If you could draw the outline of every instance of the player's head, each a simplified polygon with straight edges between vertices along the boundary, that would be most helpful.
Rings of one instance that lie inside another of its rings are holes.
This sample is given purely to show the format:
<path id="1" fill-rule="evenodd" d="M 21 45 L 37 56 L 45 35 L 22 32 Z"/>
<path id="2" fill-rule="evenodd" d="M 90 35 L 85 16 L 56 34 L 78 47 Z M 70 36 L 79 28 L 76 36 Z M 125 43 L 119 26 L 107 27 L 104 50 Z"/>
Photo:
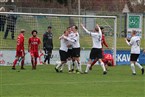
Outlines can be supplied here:
<path id="1" fill-rule="evenodd" d="M 48 32 L 50 32 L 52 28 L 51 26 L 48 26 Z"/>
<path id="2" fill-rule="evenodd" d="M 100 26 L 100 28 L 103 34 L 104 34 L 104 27 L 102 26 Z"/>
<path id="3" fill-rule="evenodd" d="M 99 31 L 98 27 L 95 27 L 95 31 L 98 32 Z"/>
<path id="4" fill-rule="evenodd" d="M 112 66 L 113 65 L 111 61 L 109 60 L 107 63 L 108 66 Z"/>
<path id="5" fill-rule="evenodd" d="M 137 31 L 136 30 L 132 30 L 131 36 L 135 36 L 137 33 Z"/>
<path id="6" fill-rule="evenodd" d="M 25 33 L 25 29 L 21 29 L 20 32 L 21 33 Z"/>
<path id="7" fill-rule="evenodd" d="M 72 25 L 72 31 L 75 32 L 79 29 L 78 28 L 75 24 L 73 27 Z"/>
<path id="8" fill-rule="evenodd" d="M 72 31 L 71 26 L 69 27 L 67 27 L 67 31 L 70 32 Z"/>
<path id="9" fill-rule="evenodd" d="M 66 36 L 68 36 L 68 31 L 66 29 L 64 32 L 65 37 Z"/>
<path id="10" fill-rule="evenodd" d="M 36 31 L 38 30 L 34 30 L 30 33 L 34 36 L 32 37 L 36 37 L 38 32 Z"/>

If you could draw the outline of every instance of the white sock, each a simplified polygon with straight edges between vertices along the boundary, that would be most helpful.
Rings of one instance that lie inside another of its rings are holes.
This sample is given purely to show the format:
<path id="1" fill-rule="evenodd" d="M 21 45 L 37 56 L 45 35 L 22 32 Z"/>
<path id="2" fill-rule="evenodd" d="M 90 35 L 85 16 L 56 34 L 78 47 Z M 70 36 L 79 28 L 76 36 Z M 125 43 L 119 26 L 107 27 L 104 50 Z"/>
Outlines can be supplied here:
<path id="1" fill-rule="evenodd" d="M 65 64 L 62 64 L 61 69 L 60 67 L 61 72 L 63 69 Z"/>
<path id="2" fill-rule="evenodd" d="M 79 65 L 77 61 L 74 61 L 74 63 L 76 67 L 77 70 L 79 70 Z"/>
<path id="3" fill-rule="evenodd" d="M 91 65 L 89 64 L 87 64 L 85 72 L 88 72 Z"/>
<path id="4" fill-rule="evenodd" d="M 68 67 L 68 71 L 72 70 L 71 69 L 71 62 L 72 64 L 71 60 L 69 60 L 67 61 Z"/>
<path id="5" fill-rule="evenodd" d="M 106 70 L 105 66 L 103 62 L 100 63 L 100 64 L 104 72 L 105 70 L 106 72 Z"/>
<path id="6" fill-rule="evenodd" d="M 56 67 L 56 69 L 57 69 L 63 65 L 60 63 L 58 63 Z"/>
<path id="7" fill-rule="evenodd" d="M 134 64 L 139 67 L 140 69 L 144 68 L 137 62 Z"/>
<path id="8" fill-rule="evenodd" d="M 80 72 L 82 72 L 82 68 L 80 60 L 79 63 L 78 62 Z"/>
<path id="9" fill-rule="evenodd" d="M 137 73 L 135 71 L 135 67 L 133 63 L 131 63 L 131 68 L 133 73 Z"/>

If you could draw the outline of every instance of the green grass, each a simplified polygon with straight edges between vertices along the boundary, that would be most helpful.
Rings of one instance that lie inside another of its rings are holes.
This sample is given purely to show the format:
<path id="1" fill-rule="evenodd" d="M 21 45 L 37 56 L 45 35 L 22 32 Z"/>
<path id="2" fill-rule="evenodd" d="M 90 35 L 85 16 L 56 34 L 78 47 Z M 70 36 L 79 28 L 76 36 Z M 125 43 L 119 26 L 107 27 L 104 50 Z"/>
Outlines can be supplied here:
<path id="1" fill-rule="evenodd" d="M 0 67 L 1 68 L 0 73 L 1 71 L 0 84 L 0 97 L 145 97 L 145 76 L 141 74 L 140 70 L 136 67 L 137 73 L 136 77 L 131 75 L 131 71 L 129 66 L 122 66 L 110 67 L 107 75 L 102 75 L 102 70 L 100 66 L 95 66 L 92 71 L 89 72 L 89 74 L 69 74 L 66 69 L 66 67 L 63 73 L 56 73 L 54 70 L 54 66 L 46 65 L 42 65 L 44 66 L 38 66 L 37 70 L 31 70 L 30 66 L 25 67 L 26 69 L 27 70 L 22 70 L 18 72 L 19 68 L 17 66 L 17 70 L 11 70 L 11 67 Z"/>

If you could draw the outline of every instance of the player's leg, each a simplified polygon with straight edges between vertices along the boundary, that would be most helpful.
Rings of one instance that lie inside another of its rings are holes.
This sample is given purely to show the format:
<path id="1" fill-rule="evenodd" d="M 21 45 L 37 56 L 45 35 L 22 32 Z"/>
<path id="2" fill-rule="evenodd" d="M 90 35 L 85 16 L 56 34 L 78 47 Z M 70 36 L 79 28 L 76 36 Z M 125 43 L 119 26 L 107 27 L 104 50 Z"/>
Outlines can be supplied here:
<path id="1" fill-rule="evenodd" d="M 56 72 L 59 72 L 59 70 L 64 63 L 66 63 L 67 57 L 67 53 L 65 51 L 59 50 L 60 57 L 61 63 L 57 63 L 57 66 L 55 68 Z"/>
<path id="2" fill-rule="evenodd" d="M 96 58 L 92 63 L 89 69 L 92 70 L 92 68 L 98 60 Z"/>
<path id="3" fill-rule="evenodd" d="M 6 39 L 8 35 L 9 29 L 10 29 L 9 25 L 7 25 L 5 33 L 3 39 Z"/>
<path id="4" fill-rule="evenodd" d="M 13 64 L 12 69 L 15 70 L 16 68 L 17 60 L 18 62 L 19 58 L 17 55 L 15 59 L 13 62 Z"/>
<path id="5" fill-rule="evenodd" d="M 135 64 L 138 68 L 139 66 L 139 70 L 140 68 L 143 75 L 144 73 L 144 69 L 136 60 Z M 137 57 L 135 58 L 138 59 L 139 55 L 140 54 L 137 54 L 133 57 Z"/>
<path id="6" fill-rule="evenodd" d="M 12 25 L 11 28 L 11 39 L 14 39 L 14 30 L 15 26 Z"/>
<path id="7" fill-rule="evenodd" d="M 47 57 L 48 64 L 50 64 L 50 60 L 52 52 L 52 49 L 48 49 L 48 59 Z"/>
<path id="8" fill-rule="evenodd" d="M 22 71 L 24 68 L 25 70 L 24 65 L 25 57 L 22 57 L 21 66 Z"/>
<path id="9" fill-rule="evenodd" d="M 44 57 L 44 64 L 46 64 L 47 58 L 47 51 L 48 50 L 44 49 L 45 54 Z"/>
<path id="10" fill-rule="evenodd" d="M 134 75 L 136 75 L 135 64 L 136 60 L 137 62 L 136 55 L 137 54 L 131 54 L 130 59 L 130 64 L 133 76 Z"/>
<path id="11" fill-rule="evenodd" d="M 136 75 L 135 66 L 133 61 L 129 62 L 131 63 L 131 68 L 133 76 L 134 75 Z"/>
<path id="12" fill-rule="evenodd" d="M 91 50 L 89 59 L 87 63 L 85 72 L 83 73 L 87 74 L 92 63 L 92 60 L 96 59 L 97 55 L 95 54 L 97 53 L 96 48 L 92 48 Z"/>
<path id="13" fill-rule="evenodd" d="M 102 59 L 97 60 L 99 61 L 99 63 L 101 66 L 103 70 L 103 73 L 104 75 L 107 74 L 107 73 L 104 62 L 103 63 Z"/>

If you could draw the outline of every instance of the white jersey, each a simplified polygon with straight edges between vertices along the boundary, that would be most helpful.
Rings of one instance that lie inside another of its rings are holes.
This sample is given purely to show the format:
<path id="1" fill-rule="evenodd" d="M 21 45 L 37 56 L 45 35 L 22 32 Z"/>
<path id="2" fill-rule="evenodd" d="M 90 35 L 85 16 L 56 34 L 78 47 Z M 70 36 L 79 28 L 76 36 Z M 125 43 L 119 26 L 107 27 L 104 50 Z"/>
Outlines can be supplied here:
<path id="1" fill-rule="evenodd" d="M 61 38 L 60 41 L 60 50 L 68 52 L 66 51 L 68 51 L 67 42 L 65 39 Z M 63 35 L 62 34 L 62 36 L 63 36 Z"/>
<path id="2" fill-rule="evenodd" d="M 75 37 L 73 38 L 75 41 L 73 44 L 73 48 L 80 48 L 79 35 L 78 31 L 76 34 L 75 32 Z"/>
<path id="3" fill-rule="evenodd" d="M 133 36 L 130 41 L 129 43 L 131 47 L 131 54 L 140 54 L 140 37 L 138 36 Z"/>
<path id="4" fill-rule="evenodd" d="M 70 33 L 68 36 L 69 39 L 73 39 L 76 35 L 75 33 L 71 32 Z M 71 49 L 72 49 L 73 43 L 74 42 L 68 41 L 68 45 L 70 45 L 72 46 L 68 48 Z"/>
<path id="5" fill-rule="evenodd" d="M 92 32 L 88 31 L 84 26 L 83 28 L 86 32 L 87 33 L 91 35 L 89 36 L 92 36 L 93 45 L 92 48 L 100 48 L 98 49 L 102 48 L 101 39 L 102 41 L 102 33 L 100 28 L 99 27 L 99 32 Z"/>

